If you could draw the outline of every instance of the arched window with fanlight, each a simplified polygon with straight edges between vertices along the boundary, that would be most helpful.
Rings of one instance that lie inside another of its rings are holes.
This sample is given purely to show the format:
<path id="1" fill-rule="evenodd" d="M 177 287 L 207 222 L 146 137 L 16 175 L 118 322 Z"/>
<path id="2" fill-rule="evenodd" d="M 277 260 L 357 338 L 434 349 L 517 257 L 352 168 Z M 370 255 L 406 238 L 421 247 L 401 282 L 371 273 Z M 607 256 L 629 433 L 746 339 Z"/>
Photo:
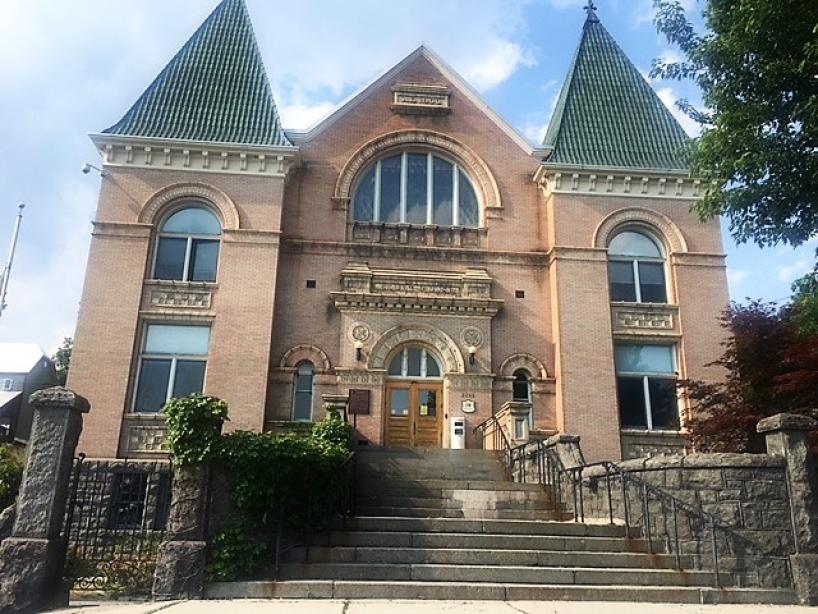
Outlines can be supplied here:
<path id="1" fill-rule="evenodd" d="M 309 361 L 305 361 L 298 364 L 296 371 L 294 384 L 293 405 L 292 416 L 294 421 L 305 422 L 313 421 L 313 402 L 314 366 Z"/>
<path id="2" fill-rule="evenodd" d="M 529 373 L 523 369 L 518 369 L 513 373 L 512 392 L 512 397 L 514 401 L 533 403 L 532 397 L 531 380 Z M 528 415 L 529 428 L 533 428 L 533 404 Z"/>
<path id="3" fill-rule="evenodd" d="M 392 357 L 387 372 L 388 376 L 392 378 L 398 377 L 413 378 L 425 378 L 436 379 L 442 377 L 442 373 L 439 363 L 433 354 L 420 346 L 407 346 Z"/>
<path id="4" fill-rule="evenodd" d="M 441 156 L 428 152 L 405 151 L 378 160 L 365 169 L 358 180 L 352 202 L 353 219 L 357 221 L 449 226 L 480 227 L 480 205 L 472 181 L 460 165 Z"/>
<path id="5" fill-rule="evenodd" d="M 152 278 L 162 280 L 208 282 L 215 282 L 218 265 L 220 240 L 222 229 L 219 219 L 210 209 L 196 202 L 175 210 L 160 223 Z"/>
<path id="6" fill-rule="evenodd" d="M 646 232 L 630 229 L 626 229 L 613 237 L 608 246 L 608 264 L 610 291 L 610 300 L 617 301 L 644 303 L 666 303 L 668 298 L 665 274 L 665 257 L 660 243 Z"/>

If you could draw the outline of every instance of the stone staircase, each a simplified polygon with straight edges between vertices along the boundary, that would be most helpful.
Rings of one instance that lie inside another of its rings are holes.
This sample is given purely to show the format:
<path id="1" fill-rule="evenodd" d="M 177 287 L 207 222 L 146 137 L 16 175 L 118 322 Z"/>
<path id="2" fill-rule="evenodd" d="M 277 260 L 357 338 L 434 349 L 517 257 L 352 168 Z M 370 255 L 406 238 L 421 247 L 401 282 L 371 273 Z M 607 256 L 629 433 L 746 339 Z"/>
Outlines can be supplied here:
<path id="1" fill-rule="evenodd" d="M 209 597 L 378 599 L 541 600 L 647 601 L 687 603 L 761 603 L 790 604 L 795 600 L 790 590 L 737 587 L 733 575 L 720 574 L 721 588 L 714 588 L 714 573 L 692 569 L 692 561 L 683 557 L 683 571 L 676 570 L 676 558 L 654 549 L 631 530 L 605 521 L 578 523 L 555 509 L 548 495 L 539 484 L 519 484 L 507 480 L 502 466 L 491 452 L 479 450 L 399 449 L 372 449 L 359 452 L 357 462 L 356 517 L 343 519 L 331 532 L 314 537 L 310 546 L 289 549 L 279 570 L 279 581 L 214 584 L 209 589 Z"/>

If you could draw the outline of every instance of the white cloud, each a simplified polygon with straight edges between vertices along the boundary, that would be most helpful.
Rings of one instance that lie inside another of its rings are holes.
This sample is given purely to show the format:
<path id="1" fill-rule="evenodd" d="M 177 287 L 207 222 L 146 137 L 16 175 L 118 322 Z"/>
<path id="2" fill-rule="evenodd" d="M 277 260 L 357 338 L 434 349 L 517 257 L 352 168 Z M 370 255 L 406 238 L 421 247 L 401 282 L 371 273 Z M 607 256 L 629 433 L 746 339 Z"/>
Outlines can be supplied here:
<path id="1" fill-rule="evenodd" d="M 672 114 L 682 126 L 689 136 L 697 136 L 701 131 L 699 124 L 680 110 L 675 104 L 678 98 L 672 87 L 665 87 L 657 90 L 657 94 L 662 101 Z"/>
<path id="2" fill-rule="evenodd" d="M 779 266 L 775 268 L 775 273 L 778 280 L 782 282 L 790 282 L 812 271 L 814 263 L 810 259 L 802 258 L 789 265 Z"/>
<path id="3" fill-rule="evenodd" d="M 727 273 L 728 281 L 732 295 L 736 295 L 736 290 L 743 282 L 749 278 L 751 274 L 749 271 L 741 269 L 736 269 L 728 268 Z"/>
<path id="4" fill-rule="evenodd" d="M 536 60 L 531 53 L 523 49 L 519 44 L 506 41 L 497 41 L 487 56 L 474 63 L 465 73 L 465 78 L 479 90 L 484 91 L 496 86 L 506 80 L 520 67 L 530 67 L 536 65 Z"/>
<path id="5" fill-rule="evenodd" d="M 549 2 L 554 8 L 561 9 L 567 9 L 572 8 L 583 7 L 587 5 L 587 0 L 549 0 Z"/>
<path id="6" fill-rule="evenodd" d="M 538 146 L 542 144 L 544 138 L 548 127 L 548 121 L 538 123 L 535 121 L 531 121 L 523 126 L 521 130 L 525 137 L 532 143 Z"/>
<path id="7" fill-rule="evenodd" d="M 328 102 L 321 102 L 313 104 L 301 101 L 290 104 L 279 104 L 278 108 L 281 118 L 283 128 L 302 129 L 309 128 L 325 117 L 335 108 L 335 104 Z"/>

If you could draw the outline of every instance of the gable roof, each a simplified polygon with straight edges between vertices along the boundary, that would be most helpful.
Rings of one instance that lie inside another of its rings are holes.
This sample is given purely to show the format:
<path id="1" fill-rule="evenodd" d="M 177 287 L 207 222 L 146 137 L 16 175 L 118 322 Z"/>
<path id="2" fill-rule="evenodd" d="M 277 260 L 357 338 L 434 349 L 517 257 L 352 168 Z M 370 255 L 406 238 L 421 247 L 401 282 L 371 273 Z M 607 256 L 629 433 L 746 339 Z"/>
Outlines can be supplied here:
<path id="1" fill-rule="evenodd" d="M 117 123 L 102 132 L 107 134 L 254 145 L 287 146 L 293 145 L 283 132 L 271 89 L 244 0 L 223 0 L 170 61 L 125 115 Z"/>
<path id="2" fill-rule="evenodd" d="M 688 139 L 683 129 L 645 79 L 601 23 L 593 10 L 589 10 L 581 38 L 543 143 L 544 148 L 552 150 L 545 164 L 687 170 L 681 151 Z"/>
<path id="3" fill-rule="evenodd" d="M 44 352 L 38 345 L 29 343 L 0 343 L 0 373 L 5 373 L 28 374 L 37 364 L 40 359 L 47 358 Z"/>
<path id="4" fill-rule="evenodd" d="M 513 141 L 528 154 L 534 153 L 535 149 L 520 133 L 487 104 L 480 94 L 458 73 L 437 54 L 426 45 L 421 43 L 415 50 L 343 101 L 328 115 L 306 130 L 287 130 L 288 135 L 296 141 L 313 138 L 342 117 L 381 86 L 390 84 L 393 79 L 409 65 L 420 57 L 424 57 L 455 87 L 471 102 L 482 111 Z"/>

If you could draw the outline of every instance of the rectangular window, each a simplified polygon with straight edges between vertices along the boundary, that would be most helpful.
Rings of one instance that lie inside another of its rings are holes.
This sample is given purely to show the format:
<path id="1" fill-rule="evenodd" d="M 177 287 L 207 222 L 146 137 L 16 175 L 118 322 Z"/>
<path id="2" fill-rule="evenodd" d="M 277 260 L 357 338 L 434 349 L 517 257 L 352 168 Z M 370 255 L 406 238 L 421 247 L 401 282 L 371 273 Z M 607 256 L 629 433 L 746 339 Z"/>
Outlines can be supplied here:
<path id="1" fill-rule="evenodd" d="M 453 176 L 454 168 L 452 164 L 435 156 L 433 159 L 433 172 L 434 176 L 433 187 L 433 223 L 439 225 L 453 225 L 453 210 L 452 206 L 453 198 Z"/>
<path id="2" fill-rule="evenodd" d="M 667 296 L 663 263 L 643 262 L 638 262 L 639 271 L 640 289 L 642 302 L 649 303 L 667 303 Z"/>
<path id="3" fill-rule="evenodd" d="M 618 399 L 621 427 L 626 428 L 635 428 L 651 430 L 678 430 L 680 426 L 678 403 L 676 392 L 676 372 L 675 345 L 651 345 L 617 344 L 615 348 Z"/>
<path id="4" fill-rule="evenodd" d="M 199 239 L 193 239 L 191 250 L 190 281 L 215 282 L 219 251 L 219 241 Z"/>
<path id="5" fill-rule="evenodd" d="M 400 222 L 401 178 L 401 156 L 397 156 L 380 161 L 380 220 L 389 223 L 395 223 Z"/>
<path id="6" fill-rule="evenodd" d="M 610 286 L 610 301 L 637 302 L 636 288 L 634 278 L 634 271 L 632 262 L 616 261 L 609 261 L 608 265 Z"/>
<path id="7" fill-rule="evenodd" d="M 176 280 L 180 281 L 184 279 L 185 260 L 187 245 L 187 239 L 183 238 L 175 238 L 163 237 L 159 239 L 154 271 L 154 278 L 166 280 Z"/>
<path id="8" fill-rule="evenodd" d="M 209 326 L 191 325 L 148 324 L 146 328 L 141 356 L 133 410 L 142 413 L 157 413 L 170 398 L 187 396 L 203 390 L 210 334 Z"/>
<path id="9" fill-rule="evenodd" d="M 408 153 L 407 158 L 406 209 L 406 222 L 414 224 L 425 224 L 427 219 L 428 183 L 427 179 L 428 165 L 428 158 L 427 154 Z"/>

